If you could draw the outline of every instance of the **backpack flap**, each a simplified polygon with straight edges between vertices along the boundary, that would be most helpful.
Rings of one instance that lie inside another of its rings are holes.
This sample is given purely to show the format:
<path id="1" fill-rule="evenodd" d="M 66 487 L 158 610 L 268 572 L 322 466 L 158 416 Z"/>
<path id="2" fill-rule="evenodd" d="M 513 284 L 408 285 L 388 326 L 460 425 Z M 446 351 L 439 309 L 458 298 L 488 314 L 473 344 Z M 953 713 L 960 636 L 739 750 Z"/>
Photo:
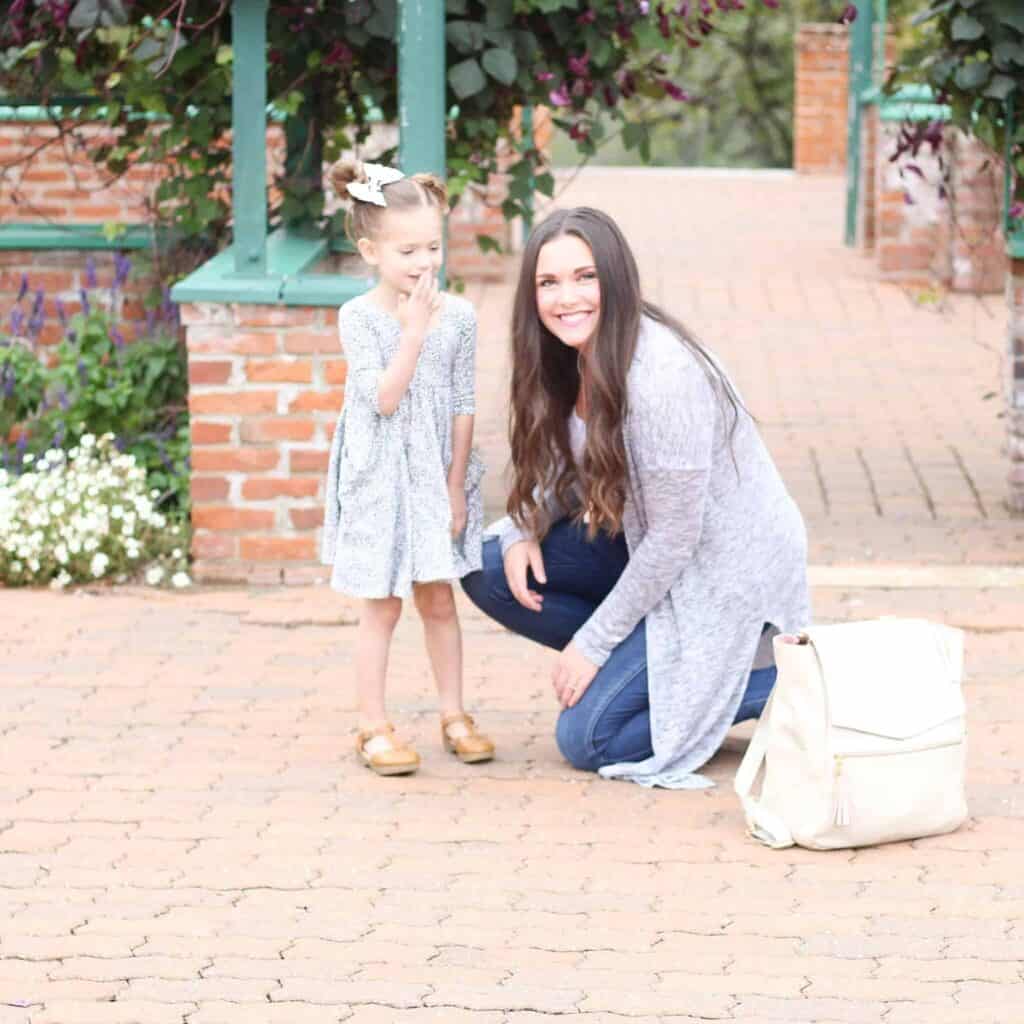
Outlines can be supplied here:
<path id="1" fill-rule="evenodd" d="M 821 667 L 831 723 L 835 727 L 894 740 L 907 740 L 964 716 L 964 703 L 960 684 L 963 660 L 962 631 L 921 620 L 882 619 L 807 629 L 807 634 Z"/>

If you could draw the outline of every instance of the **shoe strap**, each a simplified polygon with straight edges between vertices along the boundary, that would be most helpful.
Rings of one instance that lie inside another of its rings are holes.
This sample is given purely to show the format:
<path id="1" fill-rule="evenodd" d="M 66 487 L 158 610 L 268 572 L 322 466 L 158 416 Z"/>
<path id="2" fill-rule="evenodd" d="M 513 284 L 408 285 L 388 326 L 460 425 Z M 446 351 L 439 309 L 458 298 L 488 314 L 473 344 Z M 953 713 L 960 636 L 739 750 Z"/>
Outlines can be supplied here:
<path id="1" fill-rule="evenodd" d="M 446 714 L 441 716 L 441 729 L 447 736 L 449 727 L 456 724 L 464 724 L 471 735 L 475 735 L 476 731 L 476 726 L 473 717 L 464 712 Z"/>
<path id="2" fill-rule="evenodd" d="M 408 749 L 407 744 L 402 744 L 397 741 L 393 724 L 389 722 L 366 730 L 360 730 L 357 735 L 357 741 L 359 748 L 369 755 L 394 751 L 400 751 Z"/>

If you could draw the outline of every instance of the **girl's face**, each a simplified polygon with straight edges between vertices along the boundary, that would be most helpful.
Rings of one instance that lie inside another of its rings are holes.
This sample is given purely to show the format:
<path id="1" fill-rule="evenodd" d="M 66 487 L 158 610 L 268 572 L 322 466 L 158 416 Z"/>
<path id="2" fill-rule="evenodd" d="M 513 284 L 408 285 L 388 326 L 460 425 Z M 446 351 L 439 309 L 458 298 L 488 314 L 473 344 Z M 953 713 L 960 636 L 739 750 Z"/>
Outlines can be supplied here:
<path id="1" fill-rule="evenodd" d="M 535 276 L 535 290 L 537 311 L 542 324 L 565 345 L 583 351 L 597 333 L 601 310 L 601 291 L 593 254 L 588 244 L 574 234 L 558 236 L 543 245 L 538 254 Z"/>
<path id="2" fill-rule="evenodd" d="M 388 212 L 381 220 L 379 233 L 372 239 L 366 238 L 358 240 L 358 247 L 361 254 L 368 264 L 374 267 L 382 283 L 396 295 L 408 295 L 422 274 L 438 275 L 443 259 L 442 233 L 443 229 L 441 213 L 436 207 L 425 204 L 414 208 Z"/>

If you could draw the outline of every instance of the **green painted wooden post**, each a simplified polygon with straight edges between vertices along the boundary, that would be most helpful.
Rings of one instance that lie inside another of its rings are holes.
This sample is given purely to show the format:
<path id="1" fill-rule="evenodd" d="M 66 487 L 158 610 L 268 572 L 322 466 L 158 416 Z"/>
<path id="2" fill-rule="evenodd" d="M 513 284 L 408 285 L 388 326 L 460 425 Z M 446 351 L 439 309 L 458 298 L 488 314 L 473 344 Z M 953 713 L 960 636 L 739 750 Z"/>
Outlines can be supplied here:
<path id="1" fill-rule="evenodd" d="M 237 274 L 249 277 L 265 275 L 267 269 L 266 112 L 267 98 L 266 37 L 268 0 L 232 0 L 232 132 L 234 249 L 234 269 Z"/>
<path id="2" fill-rule="evenodd" d="M 444 177 L 446 172 L 445 136 L 446 128 L 445 89 L 445 0 L 399 0 L 399 163 L 404 173 L 429 172 Z"/>
<path id="3" fill-rule="evenodd" d="M 847 174 L 845 233 L 845 243 L 850 246 L 855 244 L 860 185 L 861 155 L 861 130 L 863 110 L 863 94 L 872 86 L 872 69 L 874 50 L 874 0 L 858 0 L 857 5 L 858 14 L 851 28 L 848 101 Z"/>

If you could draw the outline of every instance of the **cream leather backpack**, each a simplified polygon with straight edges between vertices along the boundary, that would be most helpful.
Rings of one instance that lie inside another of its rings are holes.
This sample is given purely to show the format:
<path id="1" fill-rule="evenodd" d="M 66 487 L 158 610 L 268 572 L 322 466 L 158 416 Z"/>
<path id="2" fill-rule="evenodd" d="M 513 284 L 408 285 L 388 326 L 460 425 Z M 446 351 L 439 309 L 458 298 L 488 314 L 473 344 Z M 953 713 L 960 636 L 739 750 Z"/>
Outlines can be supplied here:
<path id="1" fill-rule="evenodd" d="M 962 691 L 963 637 L 961 630 L 919 620 L 884 619 L 811 628 L 796 636 L 777 635 L 773 642 L 779 678 L 736 775 L 735 788 L 743 804 L 750 834 L 771 847 L 802 846 L 819 850 L 869 845 L 944 833 L 956 829 L 967 817 L 965 790 L 966 734 Z M 763 783 L 758 797 L 752 791 L 763 767 Z"/>

